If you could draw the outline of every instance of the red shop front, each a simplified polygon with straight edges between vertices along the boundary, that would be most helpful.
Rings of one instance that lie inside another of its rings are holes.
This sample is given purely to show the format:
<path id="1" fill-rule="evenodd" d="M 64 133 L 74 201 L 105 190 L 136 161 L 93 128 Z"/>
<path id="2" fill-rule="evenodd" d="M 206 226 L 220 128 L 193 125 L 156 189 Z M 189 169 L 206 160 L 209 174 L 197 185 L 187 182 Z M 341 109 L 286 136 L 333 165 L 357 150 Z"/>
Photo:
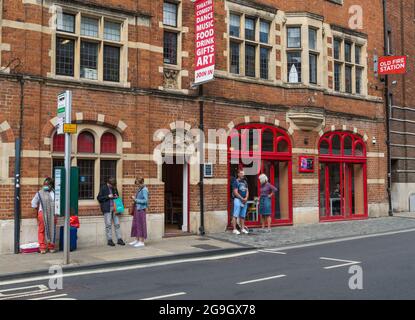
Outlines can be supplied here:
<path id="1" fill-rule="evenodd" d="M 244 168 L 247 183 L 249 188 L 248 212 L 247 214 L 246 225 L 252 227 L 259 227 L 261 224 L 260 216 L 258 211 L 260 192 L 260 184 L 258 178 L 260 174 L 266 174 L 270 183 L 277 187 L 279 191 L 272 200 L 272 226 L 293 225 L 292 192 L 292 143 L 285 131 L 272 126 L 260 124 L 250 124 L 237 127 L 230 136 L 228 140 L 228 191 L 228 200 L 229 225 L 231 220 L 233 211 L 232 184 L 233 179 L 236 179 L 238 170 Z"/>
<path id="2" fill-rule="evenodd" d="M 358 136 L 351 133 L 339 132 L 333 132 L 325 135 L 321 138 L 319 146 L 319 195 L 320 221 L 328 221 L 360 219 L 364 219 L 368 217 L 367 192 L 367 162 L 366 147 L 364 141 Z"/>

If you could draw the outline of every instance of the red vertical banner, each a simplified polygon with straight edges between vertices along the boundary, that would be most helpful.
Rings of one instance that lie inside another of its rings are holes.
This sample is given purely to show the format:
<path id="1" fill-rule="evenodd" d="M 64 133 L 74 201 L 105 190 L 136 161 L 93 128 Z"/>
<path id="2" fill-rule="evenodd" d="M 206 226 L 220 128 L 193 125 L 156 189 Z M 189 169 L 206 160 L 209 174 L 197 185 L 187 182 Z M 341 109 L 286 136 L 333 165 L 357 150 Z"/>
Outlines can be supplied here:
<path id="1" fill-rule="evenodd" d="M 214 0 L 196 0 L 194 4 L 195 6 L 195 84 L 201 84 L 213 80 L 215 68 L 215 39 L 214 16 Z"/>

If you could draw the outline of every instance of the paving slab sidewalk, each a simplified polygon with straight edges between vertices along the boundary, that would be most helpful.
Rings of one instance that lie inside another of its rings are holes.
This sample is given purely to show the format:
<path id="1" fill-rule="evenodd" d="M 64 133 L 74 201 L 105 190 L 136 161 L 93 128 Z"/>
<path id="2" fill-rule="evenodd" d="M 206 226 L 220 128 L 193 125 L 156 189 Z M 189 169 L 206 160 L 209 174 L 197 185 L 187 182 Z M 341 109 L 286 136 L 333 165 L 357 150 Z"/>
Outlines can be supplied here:
<path id="1" fill-rule="evenodd" d="M 415 229 L 415 213 L 396 214 L 394 217 L 374 218 L 366 220 L 359 220 L 340 222 L 332 222 L 307 225 L 302 225 L 274 228 L 271 233 L 264 233 L 259 229 L 252 229 L 250 235 L 233 235 L 230 231 L 211 235 L 209 236 L 215 239 L 228 241 L 232 243 L 245 245 L 257 248 L 275 248 L 288 245 L 340 238 L 365 235 L 403 230 L 408 229 Z"/>
<path id="2" fill-rule="evenodd" d="M 145 248 L 137 249 L 127 245 L 124 247 L 119 246 L 113 247 L 104 246 L 100 247 L 81 248 L 76 251 L 71 253 L 71 267 L 120 262 L 137 261 L 148 258 L 166 258 L 182 254 L 194 254 L 211 252 L 213 253 L 222 250 L 243 249 L 244 247 L 240 245 L 225 241 L 217 240 L 205 237 L 195 236 L 185 236 L 181 237 L 164 239 L 157 241 L 149 241 Z M 56 253 L 43 255 L 39 254 L 22 254 L 16 255 L 12 254 L 0 255 L 0 277 L 14 274 L 41 271 L 47 270 L 52 265 L 62 265 L 63 252 Z"/>

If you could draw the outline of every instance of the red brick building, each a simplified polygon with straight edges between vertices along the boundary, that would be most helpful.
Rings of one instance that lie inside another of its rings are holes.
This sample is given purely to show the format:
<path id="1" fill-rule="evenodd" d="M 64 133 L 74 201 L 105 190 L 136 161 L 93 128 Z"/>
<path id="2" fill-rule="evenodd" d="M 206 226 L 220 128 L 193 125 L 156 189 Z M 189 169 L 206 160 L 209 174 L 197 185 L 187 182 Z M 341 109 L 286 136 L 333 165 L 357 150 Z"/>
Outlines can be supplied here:
<path id="1" fill-rule="evenodd" d="M 390 76 L 388 80 L 389 101 L 391 106 L 391 117 L 390 124 L 391 140 L 392 182 L 392 194 L 393 208 L 395 212 L 402 212 L 415 211 L 415 104 L 414 94 L 415 90 L 414 59 L 415 55 L 415 41 L 414 37 L 415 23 L 415 1 L 392 0 L 387 2 L 387 38 L 389 47 L 388 50 L 390 55 L 399 56 L 407 55 L 407 74 Z"/>
<path id="2" fill-rule="evenodd" d="M 148 223 L 151 238 L 159 238 L 176 230 L 197 232 L 200 220 L 199 165 L 157 164 L 153 159 L 154 150 L 160 143 L 154 133 L 161 129 L 187 132 L 199 127 L 199 100 L 204 101 L 204 129 L 236 130 L 243 142 L 233 145 L 234 137 L 216 144 L 206 144 L 206 150 L 223 150 L 228 161 L 213 165 L 213 175 L 204 179 L 206 232 L 225 231 L 230 215 L 230 182 L 235 170 L 243 164 L 237 159 L 240 154 L 249 155 L 258 166 L 280 190 L 272 205 L 274 226 L 364 218 L 388 214 L 386 184 L 387 175 L 384 94 L 384 85 L 374 76 L 373 57 L 384 52 L 382 1 L 345 1 L 215 0 L 216 42 L 216 72 L 214 81 L 204 85 L 203 97 L 199 99 L 197 90 L 192 89 L 194 62 L 194 10 L 191 1 L 162 0 L 134 1 L 74 1 L 0 0 L 0 204 L 1 252 L 13 249 L 14 140 L 21 134 L 23 139 L 22 162 L 22 243 L 36 240 L 36 222 L 29 203 L 44 177 L 51 175 L 53 166 L 62 165 L 62 138 L 55 135 L 57 94 L 67 89 L 73 92 L 73 119 L 78 125 L 78 134 L 73 136 L 72 164 L 80 167 L 80 185 L 81 245 L 94 245 L 104 243 L 104 229 L 96 198 L 100 184 L 108 175 L 116 175 L 124 200 L 135 193 L 134 181 L 136 177 L 144 177 L 151 193 Z M 247 177 L 251 192 L 248 220 L 250 225 L 259 225 L 255 204 L 258 186 L 256 174 Z M 261 133 L 258 143 L 250 143 L 254 129 L 259 129 Z M 129 217 L 124 217 L 123 232 L 128 236 Z"/>

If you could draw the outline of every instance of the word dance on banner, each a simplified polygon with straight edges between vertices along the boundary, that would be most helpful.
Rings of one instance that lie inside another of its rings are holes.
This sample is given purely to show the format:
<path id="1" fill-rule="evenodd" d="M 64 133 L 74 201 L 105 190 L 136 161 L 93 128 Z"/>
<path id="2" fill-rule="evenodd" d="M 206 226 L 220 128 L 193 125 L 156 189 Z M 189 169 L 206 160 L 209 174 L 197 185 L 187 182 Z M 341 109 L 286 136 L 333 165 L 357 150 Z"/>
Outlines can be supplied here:
<path id="1" fill-rule="evenodd" d="M 201 84 L 213 80 L 215 68 L 215 40 L 214 17 L 214 0 L 195 0 L 195 19 L 196 23 L 195 38 L 195 84 Z"/>

